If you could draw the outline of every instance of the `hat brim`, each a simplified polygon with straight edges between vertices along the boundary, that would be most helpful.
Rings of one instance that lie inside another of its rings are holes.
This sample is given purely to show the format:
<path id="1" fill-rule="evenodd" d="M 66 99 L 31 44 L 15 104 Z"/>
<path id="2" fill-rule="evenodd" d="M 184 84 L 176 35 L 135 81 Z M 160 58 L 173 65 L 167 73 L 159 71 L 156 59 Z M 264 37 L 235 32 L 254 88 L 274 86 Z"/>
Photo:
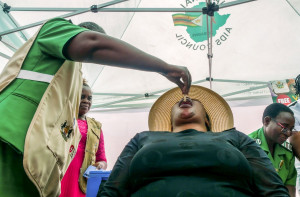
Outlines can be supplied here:
<path id="1" fill-rule="evenodd" d="M 219 132 L 230 129 L 234 127 L 234 123 L 233 116 L 231 109 L 227 102 L 218 94 L 211 90 L 201 86 L 192 85 L 189 92 L 189 97 L 196 100 L 200 101 L 204 107 L 207 114 L 209 116 L 210 122 L 211 131 L 215 132 Z M 153 105 L 150 111 L 148 121 L 149 131 L 171 131 L 171 110 L 174 104 L 175 104 L 183 98 L 182 92 L 179 88 L 175 88 L 168 91 L 159 97 Z"/>

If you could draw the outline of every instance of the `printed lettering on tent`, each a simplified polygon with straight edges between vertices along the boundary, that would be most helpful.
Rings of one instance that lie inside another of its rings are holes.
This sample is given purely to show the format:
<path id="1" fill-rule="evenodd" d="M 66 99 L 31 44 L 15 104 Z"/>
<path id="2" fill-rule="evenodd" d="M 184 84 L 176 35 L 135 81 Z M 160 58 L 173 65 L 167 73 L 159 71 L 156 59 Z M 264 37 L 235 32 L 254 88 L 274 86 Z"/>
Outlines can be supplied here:
<path id="1" fill-rule="evenodd" d="M 176 33 L 176 38 L 180 44 L 184 45 L 187 49 L 198 50 L 204 51 L 207 47 L 206 42 L 208 37 L 207 36 L 207 29 L 210 29 L 210 21 L 207 25 L 206 15 L 202 13 L 195 13 L 192 12 L 188 13 L 176 13 L 172 15 L 174 26 L 182 26 L 186 27 L 186 34 Z M 227 21 L 231 14 L 219 14 L 217 11 L 212 18 L 213 23 L 212 24 L 213 28 L 212 29 L 212 36 L 214 37 L 216 36 L 214 44 L 219 45 L 223 42 L 227 40 L 232 29 L 232 27 L 226 27 L 225 25 Z M 181 4 L 182 7 L 195 8 L 202 8 L 206 6 L 206 2 L 193 3 L 188 0 L 185 6 Z M 217 2 L 218 6 L 224 3 Z M 224 25 L 225 29 L 221 31 L 220 30 Z"/>

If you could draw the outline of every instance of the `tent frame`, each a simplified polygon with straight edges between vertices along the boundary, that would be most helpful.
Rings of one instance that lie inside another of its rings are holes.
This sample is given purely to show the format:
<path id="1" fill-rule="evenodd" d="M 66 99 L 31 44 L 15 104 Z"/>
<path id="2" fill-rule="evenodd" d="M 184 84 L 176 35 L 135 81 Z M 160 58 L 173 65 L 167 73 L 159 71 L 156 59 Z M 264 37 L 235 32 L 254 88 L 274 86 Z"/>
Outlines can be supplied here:
<path id="1" fill-rule="evenodd" d="M 202 8 L 146 8 L 104 8 L 108 6 L 109 6 L 126 1 L 129 1 L 127 0 L 116 0 L 109 2 L 98 5 L 93 5 L 89 8 L 26 8 L 21 8 L 23 7 L 16 8 L 12 8 L 6 4 L 0 1 L 0 5 L 2 5 L 3 9 L 4 12 L 8 13 L 11 11 L 45 11 L 66 12 L 71 12 L 71 13 L 59 16 L 57 17 L 65 18 L 69 17 L 88 12 L 95 12 L 95 13 L 99 11 L 102 12 L 202 12 Z M 4 35 L 6 35 L 12 33 L 29 28 L 37 26 L 42 24 L 49 19 L 48 19 L 46 20 L 45 20 L 34 23 L 20 27 L 15 28 L 7 31 L 0 32 L 0 37 Z M 245 3 L 251 2 L 257 0 L 237 0 L 233 2 L 223 3 L 218 7 L 222 8 L 225 8 Z"/>
<path id="2" fill-rule="evenodd" d="M 104 4 L 94 5 L 88 8 L 59 8 L 23 7 L 11 7 L 4 3 L 0 1 L 4 13 L 6 13 L 11 21 L 16 27 L 12 29 L 0 32 L 0 41 L 7 45 L 10 45 L 1 41 L 2 36 L 17 32 L 21 32 L 21 37 L 27 42 L 28 37 L 22 30 L 34 27 L 42 24 L 48 20 L 45 20 L 29 24 L 24 26 L 20 26 L 16 21 L 10 14 L 11 11 L 32 11 L 59 12 L 71 12 L 57 17 L 66 18 L 88 12 L 156 12 L 203 12 L 201 8 L 105 8 L 108 6 L 116 4 L 123 2 L 128 0 L 113 0 Z M 151 104 L 144 103 L 140 104 L 119 104 L 121 103 L 125 103 L 129 101 L 140 101 L 157 98 L 162 93 L 170 89 L 165 89 L 143 94 L 130 94 L 108 93 L 102 93 L 96 92 L 92 95 L 107 96 L 112 96 L 121 98 L 114 101 L 92 106 L 93 109 L 100 108 L 112 109 L 129 108 L 142 108 L 149 107 Z M 211 83 L 212 81 L 216 82 L 233 83 L 249 83 L 259 85 L 259 86 L 247 88 L 238 91 L 225 94 L 222 95 L 224 98 L 255 90 L 263 89 L 267 87 L 269 83 L 261 81 L 245 81 L 237 80 L 215 79 L 211 78 L 211 76 L 207 78 L 193 82 L 193 84 L 199 84 L 208 81 Z M 221 3 L 218 8 L 225 8 L 245 3 L 251 2 L 257 0 L 237 0 L 233 2 Z M 212 52 L 212 46 L 208 48 L 209 69 L 211 74 L 211 59 L 213 57 Z M 5 54 L 0 52 L 0 56 L 9 59 L 10 57 Z M 249 97 L 240 97 L 235 99 L 241 100 L 245 99 L 249 99 Z M 208 36 L 208 45 L 213 41 Z M 212 0 L 206 0 L 207 6 Z M 235 100 L 229 98 L 225 100 Z"/>
<path id="3" fill-rule="evenodd" d="M 125 103 L 131 101 L 145 101 L 151 99 L 155 99 L 159 97 L 161 93 L 163 93 L 169 90 L 170 89 L 163 89 L 153 92 L 151 92 L 143 94 L 127 94 L 105 93 L 100 93 L 94 92 L 93 95 L 95 96 L 99 95 L 100 96 L 108 96 L 121 97 L 121 99 L 97 105 L 93 105 L 91 109 L 102 108 L 110 109 L 127 108 L 141 108 L 148 107 L 152 104 L 118 104 L 121 103 Z M 232 80 L 222 79 L 211 79 L 215 82 L 226 83 L 237 83 L 241 84 L 241 83 L 245 84 L 250 83 L 254 85 L 258 85 L 259 86 L 245 88 L 241 90 L 221 95 L 223 97 L 228 101 L 239 100 L 245 100 L 250 99 L 257 98 L 256 96 L 248 97 L 230 98 L 226 98 L 228 97 L 245 93 L 246 92 L 268 88 L 270 82 L 256 81 Z M 200 84 L 210 80 L 207 78 L 205 79 L 199 80 L 192 83 L 193 84 Z M 271 97 L 269 96 L 259 96 L 259 98 L 267 97 Z M 124 99 L 122 97 L 129 97 Z"/>

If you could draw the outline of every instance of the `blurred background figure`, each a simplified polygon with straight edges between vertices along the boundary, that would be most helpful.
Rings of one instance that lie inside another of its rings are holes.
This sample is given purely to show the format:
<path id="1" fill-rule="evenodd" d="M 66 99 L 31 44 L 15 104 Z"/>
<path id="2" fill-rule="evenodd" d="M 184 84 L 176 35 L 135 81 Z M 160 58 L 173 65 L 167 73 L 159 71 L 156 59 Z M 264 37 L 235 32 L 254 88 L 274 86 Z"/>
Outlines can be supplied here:
<path id="1" fill-rule="evenodd" d="M 300 97 L 299 99 L 300 93 L 300 74 L 296 77 L 295 82 L 295 86 L 294 88 L 296 92 L 296 96 L 298 97 L 297 101 L 294 102 L 289 105 L 290 109 L 294 112 L 295 122 L 295 130 L 298 132 L 290 138 L 291 145 L 292 143 L 294 153 L 297 158 L 295 162 L 295 166 L 297 171 L 297 193 L 299 197 L 300 195 L 300 161 L 299 163 L 300 155 L 300 132 L 299 134 L 300 128 Z"/>
<path id="2" fill-rule="evenodd" d="M 105 153 L 104 140 L 103 133 L 101 129 L 101 123 L 100 123 L 94 119 L 87 117 L 86 115 L 89 111 L 92 104 L 92 93 L 91 89 L 84 79 L 80 104 L 79 109 L 78 119 L 77 121 L 80 132 L 82 136 L 75 156 L 67 170 L 62 180 L 61 185 L 61 193 L 60 197 L 85 197 L 87 181 L 83 175 L 89 165 L 93 165 L 100 169 L 106 170 L 107 166 L 107 161 Z"/>

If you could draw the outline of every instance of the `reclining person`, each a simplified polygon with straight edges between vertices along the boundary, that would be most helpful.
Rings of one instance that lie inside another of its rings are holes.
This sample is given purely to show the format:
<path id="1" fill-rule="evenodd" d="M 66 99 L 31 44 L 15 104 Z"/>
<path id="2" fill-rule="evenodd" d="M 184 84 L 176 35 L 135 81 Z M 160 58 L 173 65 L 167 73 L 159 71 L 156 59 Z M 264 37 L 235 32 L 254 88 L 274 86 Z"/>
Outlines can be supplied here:
<path id="1" fill-rule="evenodd" d="M 178 88 L 172 89 L 161 96 L 152 107 L 149 116 L 149 125 L 150 131 L 145 131 L 137 134 L 126 146 L 119 157 L 108 180 L 101 191 L 100 196 L 129 196 L 133 197 L 142 196 L 169 197 L 180 196 L 236 196 L 240 197 L 247 196 L 289 196 L 288 190 L 283 184 L 264 151 L 249 137 L 233 128 L 233 117 L 231 109 L 223 98 L 211 90 L 198 86 L 191 86 L 189 97 L 185 99 Z"/>

